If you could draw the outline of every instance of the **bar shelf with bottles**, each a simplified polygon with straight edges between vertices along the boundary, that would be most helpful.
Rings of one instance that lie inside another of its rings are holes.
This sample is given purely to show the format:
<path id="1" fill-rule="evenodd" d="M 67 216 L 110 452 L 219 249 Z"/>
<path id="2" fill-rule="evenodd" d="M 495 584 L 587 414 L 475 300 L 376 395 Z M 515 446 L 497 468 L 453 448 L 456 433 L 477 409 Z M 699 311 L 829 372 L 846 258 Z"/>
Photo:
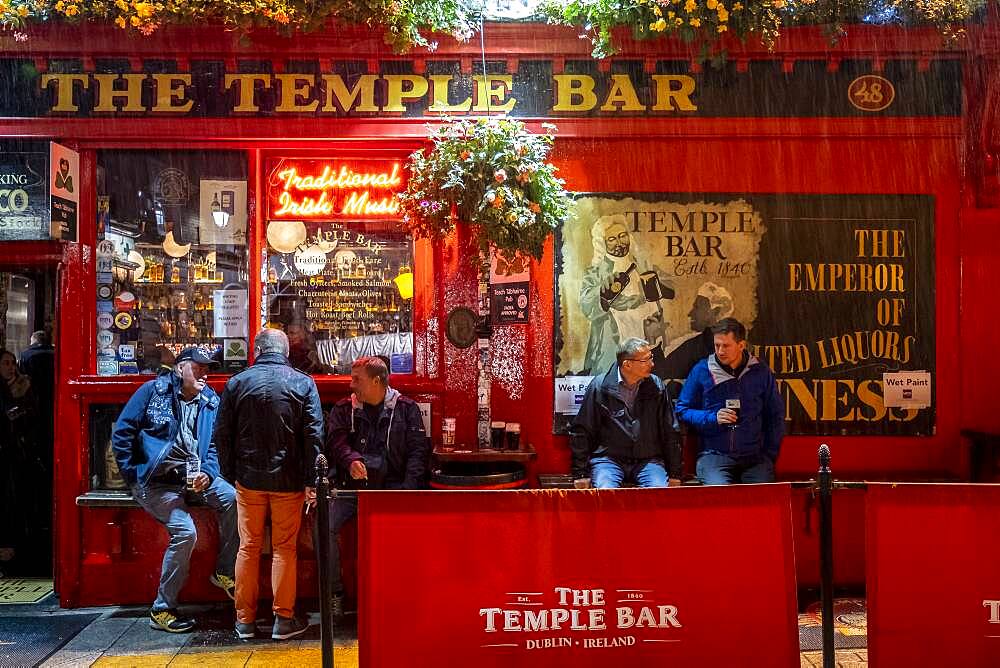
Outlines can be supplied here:
<path id="1" fill-rule="evenodd" d="M 201 254 L 193 253 L 183 258 L 162 257 L 156 254 L 144 255 L 145 270 L 134 282 L 140 293 L 137 298 L 137 312 L 143 334 L 151 333 L 162 341 L 161 345 L 175 353 L 189 344 L 212 345 L 214 336 L 214 290 L 223 283 L 225 272 L 216 265 L 216 251 Z M 140 252 L 148 250 L 141 247 L 137 248 Z"/>

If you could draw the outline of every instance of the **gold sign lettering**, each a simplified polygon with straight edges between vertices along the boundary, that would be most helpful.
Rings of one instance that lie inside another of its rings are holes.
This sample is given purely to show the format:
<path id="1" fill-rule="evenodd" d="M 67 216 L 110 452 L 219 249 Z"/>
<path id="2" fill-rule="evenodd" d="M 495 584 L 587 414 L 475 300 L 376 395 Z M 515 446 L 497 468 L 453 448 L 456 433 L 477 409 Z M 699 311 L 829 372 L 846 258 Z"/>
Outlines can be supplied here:
<path id="1" fill-rule="evenodd" d="M 191 85 L 191 74 L 152 74 L 155 83 L 156 99 L 155 105 L 151 111 L 155 113 L 166 112 L 188 112 L 194 104 L 190 99 L 185 100 L 186 94 L 185 86 Z M 175 106 L 175 101 L 184 103 Z"/>
<path id="2" fill-rule="evenodd" d="M 404 112 L 407 110 L 402 100 L 417 100 L 423 97 L 428 92 L 428 82 L 423 76 L 403 74 L 401 75 L 386 75 L 382 77 L 388 84 L 388 100 L 382 111 L 393 112 Z"/>
<path id="3" fill-rule="evenodd" d="M 50 109 L 54 112 L 79 112 L 79 107 L 74 101 L 75 84 L 79 84 L 81 89 L 86 90 L 89 86 L 90 80 L 87 74 L 42 74 L 40 84 L 43 90 L 47 89 L 52 82 L 56 82 L 56 102 Z"/>
<path id="4" fill-rule="evenodd" d="M 595 82 L 592 77 L 585 75 L 563 74 L 553 76 L 556 88 L 556 103 L 552 108 L 552 112 L 582 112 L 589 111 L 597 105 L 597 98 L 594 92 Z"/>
<path id="5" fill-rule="evenodd" d="M 656 93 L 656 102 L 652 111 L 680 111 L 693 112 L 699 108 L 691 101 L 691 96 L 695 90 L 696 83 L 693 77 L 685 75 L 652 75 Z"/>
<path id="6" fill-rule="evenodd" d="M 326 96 L 322 111 L 326 113 L 335 112 L 339 109 L 346 113 L 353 110 L 359 112 L 375 112 L 379 110 L 374 101 L 375 89 L 375 82 L 380 78 L 376 75 L 367 74 L 359 77 L 353 88 L 348 90 L 341 75 L 325 74 L 321 77 L 325 84 Z"/>
<path id="7" fill-rule="evenodd" d="M 516 100 L 512 98 L 504 103 L 504 97 L 512 87 L 512 75 L 489 75 L 485 77 L 479 76 L 473 76 L 476 83 L 477 102 L 473 110 L 478 113 L 500 112 L 508 112 L 514 108 Z"/>
<path id="8" fill-rule="evenodd" d="M 278 73 L 240 73 L 225 75 L 220 93 L 233 92 L 233 114 L 255 114 L 262 110 L 257 91 L 275 89 L 273 113 L 282 114 L 404 113 L 410 107 L 418 107 L 428 114 L 453 113 L 510 113 L 518 106 L 518 99 L 513 96 L 513 74 L 474 75 L 470 77 L 442 74 L 423 76 L 415 74 L 365 74 L 348 77 L 338 74 Z M 80 112 L 80 107 L 74 98 L 78 90 L 97 89 L 93 112 L 101 114 L 130 113 L 173 114 L 190 112 L 195 104 L 192 74 L 184 73 L 89 73 L 85 74 L 41 74 L 39 80 L 42 91 L 54 88 L 54 100 L 49 112 L 66 113 Z M 586 74 L 553 74 L 554 103 L 550 111 L 554 114 L 585 114 L 595 110 L 607 114 L 653 112 L 695 112 L 699 109 L 693 100 L 697 80 L 687 75 L 652 75 L 639 81 L 622 72 L 601 76 L 608 90 L 598 99 L 598 79 Z M 472 93 L 463 99 L 452 99 L 454 89 L 472 84 Z M 152 98 L 143 103 L 143 88 L 147 79 L 152 81 Z M 639 92 L 651 83 L 651 105 L 640 99 Z M 379 91 L 384 91 L 384 103 L 376 102 Z M 896 238 L 889 242 L 898 245 Z"/>
<path id="9" fill-rule="evenodd" d="M 141 102 L 142 83 L 146 78 L 146 74 L 93 74 L 93 79 L 98 85 L 98 102 L 92 111 L 102 113 L 115 113 L 118 109 L 114 100 L 118 98 L 125 98 L 126 104 L 119 110 L 123 112 L 135 113 L 147 111 Z M 119 90 L 115 88 L 115 83 L 120 80 L 124 80 L 126 85 L 125 90 Z"/>
<path id="10" fill-rule="evenodd" d="M 429 112 L 441 113 L 460 112 L 468 112 L 472 106 L 472 98 L 471 96 L 462 102 L 452 105 L 449 101 L 449 89 L 450 83 L 453 78 L 453 75 L 430 75 L 433 93 L 433 103 L 428 109 Z"/>
<path id="11" fill-rule="evenodd" d="M 271 80 L 269 75 L 263 74 L 226 74 L 224 82 L 224 86 L 225 90 L 229 90 L 234 83 L 238 83 L 238 93 L 237 104 L 233 109 L 234 112 L 246 112 L 250 113 L 260 111 L 259 106 L 255 104 L 254 98 L 255 88 L 255 83 L 260 82 L 264 89 L 271 88 Z"/>
<path id="12" fill-rule="evenodd" d="M 308 113 L 315 111 L 319 104 L 319 99 L 300 105 L 299 100 L 307 98 L 312 94 L 312 90 L 315 83 L 315 76 L 310 74 L 279 74 L 275 76 L 281 84 L 280 91 L 279 103 L 275 108 L 275 112 Z"/>
<path id="13" fill-rule="evenodd" d="M 611 76 L 612 81 L 610 90 L 604 104 L 601 107 L 601 111 L 643 111 L 647 108 L 640 103 L 634 87 L 628 75 L 624 74 L 615 74 Z"/>

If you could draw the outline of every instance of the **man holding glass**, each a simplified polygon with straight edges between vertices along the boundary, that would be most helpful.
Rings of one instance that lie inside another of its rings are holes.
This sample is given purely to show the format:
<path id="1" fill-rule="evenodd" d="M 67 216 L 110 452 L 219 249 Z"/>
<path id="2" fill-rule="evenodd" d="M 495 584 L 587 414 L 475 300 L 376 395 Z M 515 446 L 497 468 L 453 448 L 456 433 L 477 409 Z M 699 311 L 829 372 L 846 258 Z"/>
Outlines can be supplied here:
<path id="1" fill-rule="evenodd" d="M 696 467 L 698 478 L 707 485 L 774 482 L 774 468 L 784 431 L 784 405 L 771 370 L 747 351 L 746 327 L 735 318 L 724 318 L 712 327 L 715 352 L 697 363 L 688 375 L 677 403 L 677 416 L 696 430 L 700 438 L 700 449 Z"/>
<path id="2" fill-rule="evenodd" d="M 608 371 L 595 377 L 586 391 L 581 407 L 570 428 L 570 443 L 575 486 L 603 488 L 617 488 L 629 481 L 640 487 L 662 487 L 679 484 L 682 470 L 680 444 L 671 404 L 660 379 L 652 375 L 653 357 L 648 341 L 637 338 L 628 338 L 620 344 L 615 362 Z"/>
<path id="3" fill-rule="evenodd" d="M 174 368 L 143 384 L 126 404 L 114 426 L 112 446 L 119 469 L 138 504 L 167 529 L 171 538 L 164 554 L 158 593 L 150 611 L 150 627 L 174 633 L 190 632 L 196 624 L 193 619 L 181 616 L 177 608 L 178 596 L 186 581 L 197 537 L 196 527 L 187 503 L 190 494 L 210 507 L 218 514 L 220 542 L 216 570 L 209 580 L 233 599 L 235 590 L 234 567 L 238 545 L 235 490 L 220 474 L 217 452 L 211 441 L 220 398 L 206 383 L 209 368 L 216 363 L 200 349 L 191 346 L 177 355 Z"/>
<path id="4" fill-rule="evenodd" d="M 374 356 L 357 358 L 352 364 L 350 389 L 352 394 L 336 403 L 329 413 L 325 444 L 327 452 L 339 475 L 341 488 L 415 490 L 427 487 L 430 445 L 425 432 L 419 405 L 389 385 L 389 368 L 384 359 Z M 357 497 L 340 497 L 331 502 L 329 533 L 317 538 L 330 540 L 332 591 L 331 608 L 336 619 L 344 616 L 344 594 L 338 538 L 341 527 L 357 515 Z"/>

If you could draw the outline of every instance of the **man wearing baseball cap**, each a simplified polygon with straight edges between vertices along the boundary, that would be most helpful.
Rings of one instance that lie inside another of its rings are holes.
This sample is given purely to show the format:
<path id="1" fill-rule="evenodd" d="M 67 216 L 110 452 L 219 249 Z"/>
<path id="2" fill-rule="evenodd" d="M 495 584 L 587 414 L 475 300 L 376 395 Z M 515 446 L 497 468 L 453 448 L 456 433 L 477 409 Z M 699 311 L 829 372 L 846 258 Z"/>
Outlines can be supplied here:
<path id="1" fill-rule="evenodd" d="M 197 347 L 189 347 L 177 355 L 173 369 L 142 385 L 125 405 L 114 427 L 112 445 L 120 471 L 140 506 L 167 529 L 171 537 L 164 555 L 158 593 L 150 611 L 150 627 L 174 633 L 190 632 L 196 624 L 193 619 L 182 616 L 178 610 L 178 596 L 186 581 L 197 537 L 196 527 L 188 506 L 188 500 L 193 497 L 211 507 L 218 515 L 220 544 L 215 572 L 209 580 L 233 599 L 235 589 L 234 568 L 238 542 L 235 490 L 220 474 L 218 457 L 212 438 L 220 398 L 206 383 L 208 371 L 216 362 Z"/>

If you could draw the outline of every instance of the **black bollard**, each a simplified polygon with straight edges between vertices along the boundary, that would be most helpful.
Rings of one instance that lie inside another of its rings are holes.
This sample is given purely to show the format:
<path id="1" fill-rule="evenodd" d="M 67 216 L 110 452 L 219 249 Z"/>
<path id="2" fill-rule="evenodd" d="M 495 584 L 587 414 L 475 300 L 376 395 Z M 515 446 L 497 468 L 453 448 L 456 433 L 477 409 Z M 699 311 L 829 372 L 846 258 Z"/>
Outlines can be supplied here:
<path id="1" fill-rule="evenodd" d="M 330 576 L 328 572 L 330 556 L 329 551 L 329 503 L 328 499 L 330 488 L 328 477 L 328 465 L 324 454 L 319 454 L 315 460 L 317 506 L 316 511 L 317 533 L 317 570 L 319 582 L 321 625 L 321 651 L 323 668 L 334 668 L 334 627 L 331 606 Z"/>
<path id="2" fill-rule="evenodd" d="M 830 449 L 825 443 L 819 447 L 819 469 L 818 473 L 820 529 L 820 550 L 823 668 L 836 668 L 835 653 L 833 606 L 833 544 L 832 521 L 832 476 L 830 468 Z"/>

